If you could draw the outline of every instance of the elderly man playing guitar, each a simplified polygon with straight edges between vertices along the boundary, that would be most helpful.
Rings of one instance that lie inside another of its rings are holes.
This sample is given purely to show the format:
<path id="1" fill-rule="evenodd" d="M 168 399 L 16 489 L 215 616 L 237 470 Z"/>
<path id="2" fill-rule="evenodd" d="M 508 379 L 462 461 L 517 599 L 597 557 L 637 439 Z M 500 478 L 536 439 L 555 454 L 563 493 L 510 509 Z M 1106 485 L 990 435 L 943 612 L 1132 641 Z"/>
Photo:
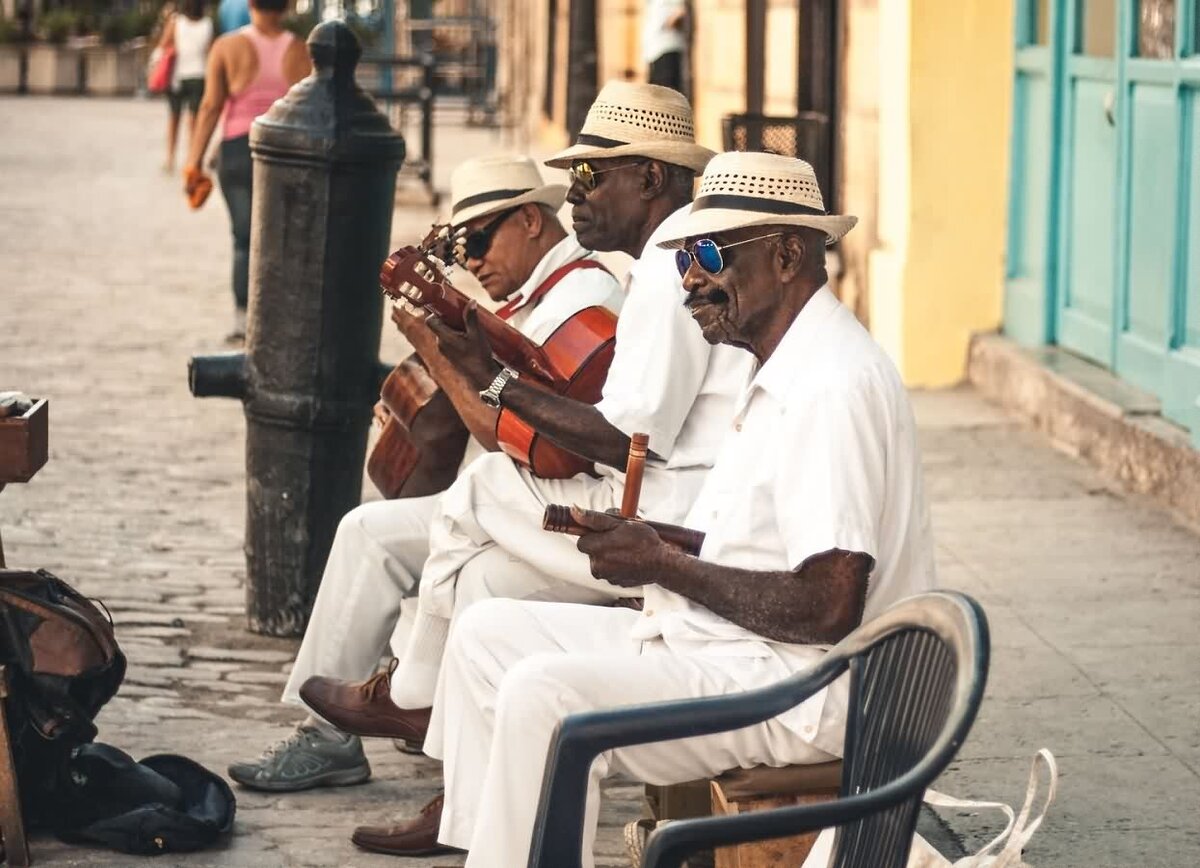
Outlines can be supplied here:
<path id="1" fill-rule="evenodd" d="M 624 298 L 620 285 L 561 225 L 556 215 L 567 190 L 561 185 L 545 185 L 535 164 L 523 156 L 472 159 L 457 168 L 451 179 L 453 209 L 450 221 L 460 247 L 459 257 L 494 302 L 507 301 L 497 314 L 537 344 L 578 312 L 598 306 L 617 313 Z M 300 706 L 300 688 L 312 675 L 360 681 L 374 673 L 389 644 L 401 651 L 406 640 L 400 614 L 402 600 L 413 593 L 428 551 L 429 528 L 438 495 L 369 502 L 349 512 L 339 525 L 306 633 L 283 695 L 283 702 Z M 359 740 L 311 714 L 286 739 L 270 748 L 259 760 L 231 764 L 229 776 L 246 787 L 269 791 L 287 791 L 364 782 L 371 774 Z M 486 450 L 495 450 L 497 410 L 485 405 L 437 349 L 436 339 L 421 316 L 397 306 L 392 317 L 417 351 L 424 368 L 446 395 L 473 438 L 461 467 Z M 526 596 L 538 588 L 538 578 L 516 570 L 492 571 L 464 584 L 463 596 Z M 560 597 L 583 603 L 607 598 L 581 590 Z"/>
<path id="2" fill-rule="evenodd" d="M 934 581 L 933 554 L 914 420 L 906 392 L 890 359 L 826 285 L 825 248 L 852 228 L 855 218 L 826 214 L 812 167 L 802 161 L 770 154 L 727 153 L 710 162 L 689 215 L 659 241 L 674 250 L 689 310 L 708 341 L 744 348 L 759 366 L 739 399 L 714 465 L 684 524 L 706 535 L 697 557 L 669 544 L 646 522 L 573 509 L 574 521 L 588 531 L 577 541 L 594 574 L 622 587 L 645 587 L 645 611 L 499 599 L 478 602 L 454 621 L 426 752 L 444 759 L 446 789 L 437 838 L 442 846 L 468 849 L 468 868 L 513 868 L 527 863 L 547 753 L 556 725 L 570 714 L 657 701 L 727 694 L 771 684 L 818 661 L 826 648 L 903 597 L 929 589 Z M 583 865 L 591 865 L 600 779 L 615 774 L 662 785 L 707 778 L 732 768 L 824 762 L 841 753 L 846 707 L 844 679 L 776 719 L 728 733 L 621 748 L 603 754 L 592 766 Z M 420 819 L 391 830 L 417 827 Z"/>

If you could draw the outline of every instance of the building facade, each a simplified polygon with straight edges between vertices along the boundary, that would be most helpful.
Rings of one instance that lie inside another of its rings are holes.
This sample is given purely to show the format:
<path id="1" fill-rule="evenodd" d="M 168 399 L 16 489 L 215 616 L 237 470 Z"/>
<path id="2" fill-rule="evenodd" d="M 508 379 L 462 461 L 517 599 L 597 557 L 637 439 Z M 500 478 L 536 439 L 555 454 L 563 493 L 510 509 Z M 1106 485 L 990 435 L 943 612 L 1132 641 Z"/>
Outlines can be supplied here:
<path id="1" fill-rule="evenodd" d="M 839 245 L 836 290 L 892 354 L 909 385 L 939 387 L 962 380 L 972 334 L 999 329 L 1025 346 L 1059 345 L 1160 398 L 1164 415 L 1200 436 L 1200 110 L 1200 0 L 692 0 L 690 83 L 700 142 L 717 150 L 727 146 L 726 119 L 744 113 L 828 119 L 832 143 L 825 187 L 838 210 L 860 216 L 860 225 Z M 516 40 L 508 50 L 505 97 L 509 115 L 541 146 L 556 147 L 569 139 L 565 121 L 570 0 L 507 0 L 523 14 L 504 17 Z M 646 77 L 640 51 L 642 0 L 596 0 L 598 79 Z"/>

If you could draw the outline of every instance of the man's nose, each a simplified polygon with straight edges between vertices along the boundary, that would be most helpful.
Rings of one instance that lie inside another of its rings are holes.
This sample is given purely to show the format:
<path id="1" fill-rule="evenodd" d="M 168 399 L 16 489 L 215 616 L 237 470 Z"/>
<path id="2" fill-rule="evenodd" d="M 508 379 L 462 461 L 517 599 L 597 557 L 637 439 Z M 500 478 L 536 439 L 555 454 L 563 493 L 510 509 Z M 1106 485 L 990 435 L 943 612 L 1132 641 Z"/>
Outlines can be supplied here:
<path id="1" fill-rule="evenodd" d="M 586 192 L 581 184 L 577 181 L 572 180 L 568 188 L 566 197 L 566 201 L 573 205 L 577 205 L 582 203 L 586 196 Z"/>
<path id="2" fill-rule="evenodd" d="M 709 274 L 699 267 L 694 257 L 690 257 L 689 265 L 682 278 L 683 287 L 688 292 L 689 296 L 703 289 L 708 283 Z"/>

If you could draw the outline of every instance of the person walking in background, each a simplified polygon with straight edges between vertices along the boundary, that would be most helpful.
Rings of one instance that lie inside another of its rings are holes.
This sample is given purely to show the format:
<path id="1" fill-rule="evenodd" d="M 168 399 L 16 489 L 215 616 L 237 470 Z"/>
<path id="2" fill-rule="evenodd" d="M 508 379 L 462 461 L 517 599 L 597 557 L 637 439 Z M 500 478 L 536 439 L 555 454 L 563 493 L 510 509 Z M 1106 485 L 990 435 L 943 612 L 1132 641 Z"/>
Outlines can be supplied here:
<path id="1" fill-rule="evenodd" d="M 209 57 L 203 98 L 184 171 L 185 191 L 189 196 L 203 175 L 202 166 L 208 145 L 220 119 L 223 127 L 218 172 L 221 189 L 230 214 L 233 239 L 232 285 L 235 301 L 235 324 L 227 339 L 234 342 L 244 338 L 248 294 L 252 169 L 248 135 L 254 119 L 268 110 L 290 87 L 308 74 L 311 68 L 305 46 L 282 26 L 289 0 L 250 0 L 251 24 L 216 39 Z"/>
<path id="2" fill-rule="evenodd" d="M 643 19 L 642 40 L 642 53 L 644 62 L 648 65 L 648 83 L 668 87 L 686 94 L 683 70 L 684 52 L 687 46 L 686 30 L 688 15 L 687 0 L 646 0 Z"/>
<path id="3" fill-rule="evenodd" d="M 167 93 L 169 108 L 167 139 L 167 155 L 164 165 L 164 170 L 173 171 L 181 116 L 185 108 L 189 115 L 189 139 L 195 134 L 196 120 L 204 89 L 205 66 L 209 49 L 213 40 L 213 25 L 211 19 L 205 15 L 204 0 L 183 0 L 178 11 L 172 14 L 166 22 L 158 44 L 160 52 L 173 46 L 175 54 L 171 85 Z"/>

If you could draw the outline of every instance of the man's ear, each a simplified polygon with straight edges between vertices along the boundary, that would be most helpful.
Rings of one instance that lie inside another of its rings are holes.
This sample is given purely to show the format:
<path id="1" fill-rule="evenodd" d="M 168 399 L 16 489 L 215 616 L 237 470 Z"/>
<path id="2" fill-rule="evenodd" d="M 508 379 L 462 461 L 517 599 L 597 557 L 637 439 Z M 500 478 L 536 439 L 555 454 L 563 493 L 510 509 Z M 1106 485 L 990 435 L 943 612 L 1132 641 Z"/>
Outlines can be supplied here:
<path id="1" fill-rule="evenodd" d="M 544 215 L 540 207 L 534 203 L 527 203 L 521 206 L 520 215 L 527 237 L 531 239 L 536 238 L 541 234 L 543 227 L 544 219 Z"/>
<path id="2" fill-rule="evenodd" d="M 641 195 L 644 200 L 651 200 L 660 197 L 666 190 L 669 183 L 666 166 L 657 160 L 650 160 L 644 164 L 642 174 L 642 184 Z"/>
<path id="3" fill-rule="evenodd" d="M 786 232 L 779 240 L 776 259 L 780 269 L 779 276 L 782 282 L 789 282 L 801 275 L 808 257 L 808 240 L 800 235 L 792 232 Z"/>

